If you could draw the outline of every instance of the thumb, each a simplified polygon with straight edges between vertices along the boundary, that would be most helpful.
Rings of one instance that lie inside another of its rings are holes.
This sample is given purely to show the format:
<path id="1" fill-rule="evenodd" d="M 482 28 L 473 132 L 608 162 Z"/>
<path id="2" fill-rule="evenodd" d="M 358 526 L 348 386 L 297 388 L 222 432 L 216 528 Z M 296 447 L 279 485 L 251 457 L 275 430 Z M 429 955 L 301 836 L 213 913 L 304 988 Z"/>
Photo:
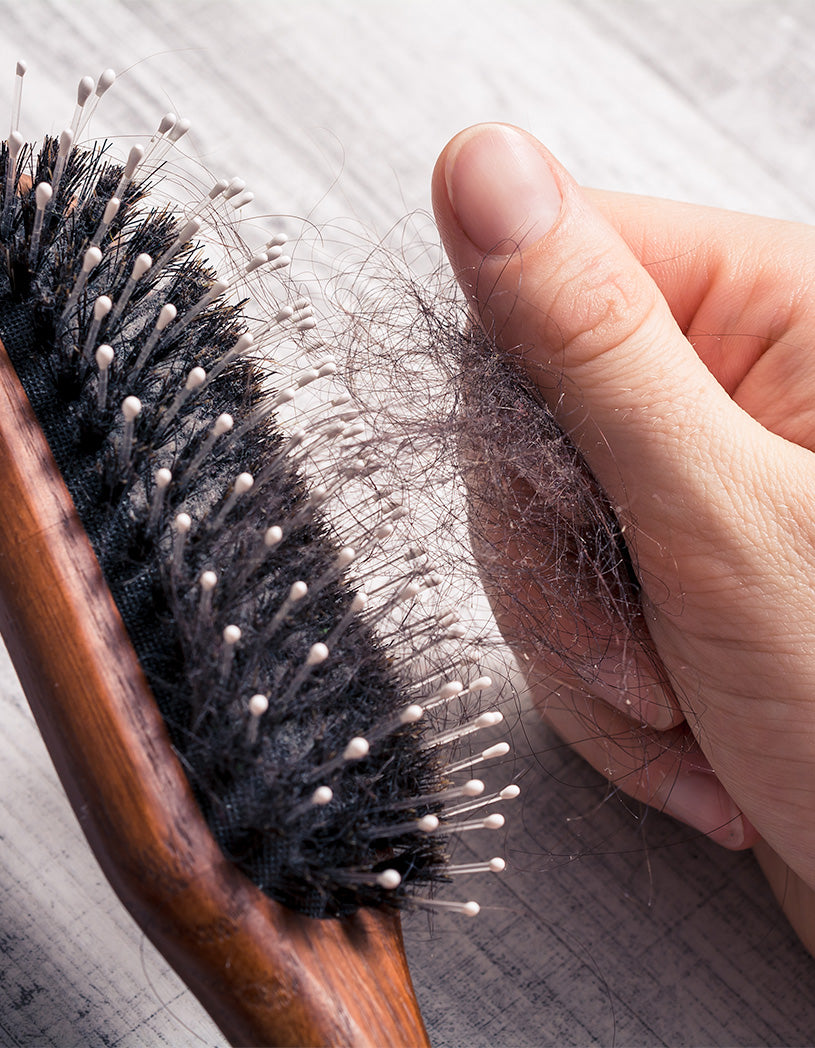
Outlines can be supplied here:
<path id="1" fill-rule="evenodd" d="M 474 311 L 506 350 L 519 353 L 566 430 L 573 436 L 600 482 L 626 517 L 633 514 L 644 531 L 659 527 L 666 505 L 662 496 L 681 492 L 686 505 L 694 502 L 694 476 L 699 501 L 710 500 L 710 463 L 718 448 L 732 449 L 731 433 L 741 414 L 684 337 L 656 285 L 616 231 L 594 208 L 577 184 L 538 141 L 524 131 L 505 125 L 485 124 L 461 132 L 447 145 L 436 166 L 433 182 L 434 209 L 447 253 Z"/>

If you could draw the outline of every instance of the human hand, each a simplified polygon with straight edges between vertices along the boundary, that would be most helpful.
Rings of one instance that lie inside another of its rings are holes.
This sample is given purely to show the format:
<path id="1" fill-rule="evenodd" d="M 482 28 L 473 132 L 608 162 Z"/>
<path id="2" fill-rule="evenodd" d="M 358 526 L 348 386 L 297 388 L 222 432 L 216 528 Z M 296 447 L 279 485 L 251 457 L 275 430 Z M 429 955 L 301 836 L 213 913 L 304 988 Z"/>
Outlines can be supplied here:
<path id="1" fill-rule="evenodd" d="M 534 636 L 523 636 L 497 601 L 496 617 L 527 670 L 530 685 L 558 733 L 627 793 L 664 809 L 732 848 L 753 846 L 785 911 L 810 950 L 815 950 L 815 616 L 812 594 L 815 563 L 815 230 L 803 226 L 650 199 L 583 191 L 531 135 L 500 125 L 485 125 L 464 131 L 445 148 L 433 174 L 434 209 L 447 253 L 474 312 L 507 350 L 517 352 L 561 423 L 577 444 L 617 510 L 641 584 L 645 622 L 662 668 L 628 708 L 601 674 L 588 695 L 559 687 L 552 702 L 551 665 L 537 656 Z M 678 763 L 677 736 L 696 739 Z M 598 729 L 587 736 L 587 718 Z"/>

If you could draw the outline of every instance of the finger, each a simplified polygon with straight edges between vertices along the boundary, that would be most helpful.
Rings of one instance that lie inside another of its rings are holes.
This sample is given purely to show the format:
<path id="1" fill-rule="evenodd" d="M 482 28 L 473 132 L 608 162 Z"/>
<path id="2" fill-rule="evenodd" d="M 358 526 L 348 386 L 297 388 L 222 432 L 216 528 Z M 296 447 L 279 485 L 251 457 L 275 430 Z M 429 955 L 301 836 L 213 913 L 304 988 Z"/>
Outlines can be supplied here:
<path id="1" fill-rule="evenodd" d="M 576 184 L 539 143 L 521 131 L 501 125 L 483 125 L 461 133 L 445 148 L 434 173 L 434 205 L 444 244 L 460 282 L 486 327 L 493 329 L 504 348 L 517 351 L 566 428 L 574 436 L 596 475 L 618 506 L 637 519 L 642 532 L 653 535 L 673 520 L 676 499 L 680 494 L 689 521 L 711 501 L 710 476 L 711 449 L 726 445 L 731 462 L 738 452 L 732 402 L 689 345 L 657 286 L 614 228 L 597 211 Z M 740 446 L 752 456 L 763 432 L 759 426 Z M 749 418 L 737 422 L 749 429 Z"/>
<path id="2" fill-rule="evenodd" d="M 810 260 L 815 252 L 815 229 L 804 225 L 676 201 L 584 187 L 583 194 L 619 235 L 652 277 L 669 304 L 681 329 L 685 331 L 711 291 L 718 283 L 728 290 L 728 301 L 720 301 L 726 330 L 743 317 L 745 301 L 772 300 L 778 315 L 772 318 L 777 330 L 787 326 L 787 317 L 801 305 L 800 286 L 801 273 L 796 270 L 795 259 Z"/>
<path id="3" fill-rule="evenodd" d="M 726 791 L 700 750 L 687 725 L 663 733 L 637 728 L 609 706 L 584 694 L 561 689 L 537 702 L 545 718 L 558 735 L 616 787 L 635 799 L 658 809 L 697 830 L 732 851 L 754 846 L 760 836 Z"/>

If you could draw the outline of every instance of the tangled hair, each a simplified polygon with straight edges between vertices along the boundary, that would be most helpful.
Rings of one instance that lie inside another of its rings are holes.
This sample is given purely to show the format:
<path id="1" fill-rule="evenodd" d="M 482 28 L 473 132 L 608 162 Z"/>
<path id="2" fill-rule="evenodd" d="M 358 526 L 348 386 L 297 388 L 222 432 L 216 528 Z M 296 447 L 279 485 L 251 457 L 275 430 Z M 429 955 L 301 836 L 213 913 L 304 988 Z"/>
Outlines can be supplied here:
<path id="1" fill-rule="evenodd" d="M 636 688 L 635 650 L 653 662 L 641 616 L 639 583 L 615 511 L 577 448 L 558 423 L 528 371 L 472 319 L 441 266 L 433 279 L 410 277 L 398 269 L 394 253 L 385 245 L 365 261 L 366 278 L 363 292 L 355 276 L 353 297 L 347 297 L 349 382 L 356 396 L 377 418 L 378 429 L 389 433 L 397 472 L 431 507 L 424 516 L 434 521 L 435 554 L 459 587 L 479 576 L 508 645 L 543 663 L 555 679 L 590 688 L 598 673 L 598 664 L 612 637 L 625 638 L 618 685 L 625 690 Z M 459 523 L 466 520 L 468 542 Z"/>

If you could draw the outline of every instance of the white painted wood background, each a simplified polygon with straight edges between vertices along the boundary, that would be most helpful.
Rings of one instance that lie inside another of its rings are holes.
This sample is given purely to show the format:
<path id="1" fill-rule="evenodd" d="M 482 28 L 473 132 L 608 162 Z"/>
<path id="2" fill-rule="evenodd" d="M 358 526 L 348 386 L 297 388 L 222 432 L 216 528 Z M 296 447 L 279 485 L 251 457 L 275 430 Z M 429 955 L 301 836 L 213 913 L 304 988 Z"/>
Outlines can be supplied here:
<path id="1" fill-rule="evenodd" d="M 297 235 L 303 218 L 331 224 L 325 250 L 342 249 L 342 227 L 351 222 L 379 237 L 405 213 L 429 207 L 429 176 L 437 153 L 451 134 L 472 122 L 497 118 L 526 126 L 544 140 L 583 182 L 810 221 L 815 217 L 815 5 L 809 0 L 343 0 L 198 0 L 4 0 L 0 5 L 0 107 L 10 98 L 15 60 L 27 59 L 23 130 L 30 139 L 66 125 L 77 78 L 110 65 L 124 73 L 95 122 L 95 134 L 145 135 L 169 107 L 194 120 L 190 149 L 217 175 L 242 174 L 257 194 L 254 215 L 285 215 L 277 225 Z M 534 753 L 520 763 L 525 793 L 507 843 L 512 869 L 495 885 L 491 904 L 476 921 L 408 919 L 406 929 L 415 982 L 435 1046 L 806 1044 L 815 1041 L 815 964 L 794 940 L 749 857 L 729 855 L 657 815 L 640 820 L 615 801 L 604 804 L 598 781 L 528 718 L 513 734 Z M 0 677 L 0 1034 L 3 1045 L 106 1046 L 221 1045 L 217 1031 L 120 909 L 87 851 L 7 662 Z"/>

